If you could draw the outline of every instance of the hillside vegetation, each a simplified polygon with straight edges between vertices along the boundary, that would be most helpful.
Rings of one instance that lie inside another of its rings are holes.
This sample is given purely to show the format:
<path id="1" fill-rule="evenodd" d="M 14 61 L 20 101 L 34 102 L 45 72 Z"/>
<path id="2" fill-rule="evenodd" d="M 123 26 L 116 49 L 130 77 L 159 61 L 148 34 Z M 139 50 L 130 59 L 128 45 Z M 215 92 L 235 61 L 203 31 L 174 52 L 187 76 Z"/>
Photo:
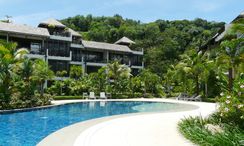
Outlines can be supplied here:
<path id="1" fill-rule="evenodd" d="M 125 36 L 135 41 L 136 45 L 132 46 L 132 49 L 137 49 L 144 48 L 146 54 L 144 57 L 145 63 L 147 68 L 161 76 L 164 73 L 166 73 L 170 65 L 177 63 L 180 58 L 179 55 L 183 54 L 187 49 L 198 49 L 202 45 L 218 31 L 225 23 L 209 22 L 205 20 L 198 18 L 192 21 L 186 20 L 174 20 L 176 21 L 159 20 L 149 23 L 142 23 L 142 22 L 130 19 L 125 19 L 118 15 L 111 17 L 95 17 L 91 15 L 84 16 L 80 15 L 76 15 L 78 16 L 68 18 L 61 21 L 65 24 L 65 25 L 81 33 L 84 40 L 91 40 L 95 41 L 113 43 L 122 37 Z"/>

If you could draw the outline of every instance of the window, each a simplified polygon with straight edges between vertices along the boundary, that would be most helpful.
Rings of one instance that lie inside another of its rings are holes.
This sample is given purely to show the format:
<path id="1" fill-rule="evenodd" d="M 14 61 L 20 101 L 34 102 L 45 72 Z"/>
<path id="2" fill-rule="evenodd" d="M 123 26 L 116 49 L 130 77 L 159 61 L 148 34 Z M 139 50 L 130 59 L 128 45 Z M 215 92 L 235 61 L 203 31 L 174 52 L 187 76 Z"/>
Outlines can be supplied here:
<path id="1" fill-rule="evenodd" d="M 39 43 L 31 43 L 30 52 L 32 54 L 39 54 L 41 49 L 41 44 Z"/>

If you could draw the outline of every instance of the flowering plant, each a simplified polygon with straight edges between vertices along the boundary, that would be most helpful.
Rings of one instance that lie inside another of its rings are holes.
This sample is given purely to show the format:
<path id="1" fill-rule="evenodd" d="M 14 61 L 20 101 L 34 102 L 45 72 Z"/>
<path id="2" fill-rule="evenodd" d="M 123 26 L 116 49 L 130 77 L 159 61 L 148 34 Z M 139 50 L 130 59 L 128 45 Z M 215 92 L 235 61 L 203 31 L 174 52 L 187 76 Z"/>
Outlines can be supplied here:
<path id="1" fill-rule="evenodd" d="M 242 79 L 237 80 L 239 81 L 235 81 L 234 85 L 233 90 L 232 92 L 228 92 L 222 93 L 220 94 L 219 103 L 219 108 L 218 108 L 221 119 L 222 120 L 227 122 L 231 122 L 235 123 L 244 128 L 244 80 Z"/>

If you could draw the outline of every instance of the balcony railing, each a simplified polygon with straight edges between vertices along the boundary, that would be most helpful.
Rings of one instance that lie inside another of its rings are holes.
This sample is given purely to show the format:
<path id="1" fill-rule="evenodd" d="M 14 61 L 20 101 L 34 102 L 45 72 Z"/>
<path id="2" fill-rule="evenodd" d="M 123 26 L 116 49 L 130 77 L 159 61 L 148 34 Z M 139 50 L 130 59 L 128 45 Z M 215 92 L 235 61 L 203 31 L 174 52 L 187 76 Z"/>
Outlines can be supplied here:
<path id="1" fill-rule="evenodd" d="M 82 44 L 82 40 L 74 40 L 73 38 L 72 42 L 73 44 L 77 44 L 81 45 Z"/>
<path id="2" fill-rule="evenodd" d="M 58 36 L 65 37 L 71 37 L 70 32 L 62 31 L 50 31 L 50 35 Z"/>
<path id="3" fill-rule="evenodd" d="M 78 55 L 72 54 L 72 61 L 79 62 L 83 61 L 82 60 L 82 56 L 80 55 Z"/>

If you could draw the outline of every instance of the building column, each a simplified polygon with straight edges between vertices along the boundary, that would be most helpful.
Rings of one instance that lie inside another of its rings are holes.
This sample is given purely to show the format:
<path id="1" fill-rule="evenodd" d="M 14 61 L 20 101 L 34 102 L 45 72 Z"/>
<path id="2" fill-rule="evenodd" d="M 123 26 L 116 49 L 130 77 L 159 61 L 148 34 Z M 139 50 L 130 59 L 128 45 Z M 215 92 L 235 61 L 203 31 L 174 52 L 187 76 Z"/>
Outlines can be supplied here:
<path id="1" fill-rule="evenodd" d="M 9 41 L 9 34 L 7 34 L 6 38 L 7 44 Z"/>
<path id="2" fill-rule="evenodd" d="M 82 74 L 84 75 L 86 73 L 85 68 L 84 56 L 82 54 L 82 61 L 81 59 L 82 65 Z"/>
<path id="3" fill-rule="evenodd" d="M 109 51 L 105 51 L 107 52 L 104 52 L 104 58 L 106 61 L 107 64 L 109 61 Z"/>

